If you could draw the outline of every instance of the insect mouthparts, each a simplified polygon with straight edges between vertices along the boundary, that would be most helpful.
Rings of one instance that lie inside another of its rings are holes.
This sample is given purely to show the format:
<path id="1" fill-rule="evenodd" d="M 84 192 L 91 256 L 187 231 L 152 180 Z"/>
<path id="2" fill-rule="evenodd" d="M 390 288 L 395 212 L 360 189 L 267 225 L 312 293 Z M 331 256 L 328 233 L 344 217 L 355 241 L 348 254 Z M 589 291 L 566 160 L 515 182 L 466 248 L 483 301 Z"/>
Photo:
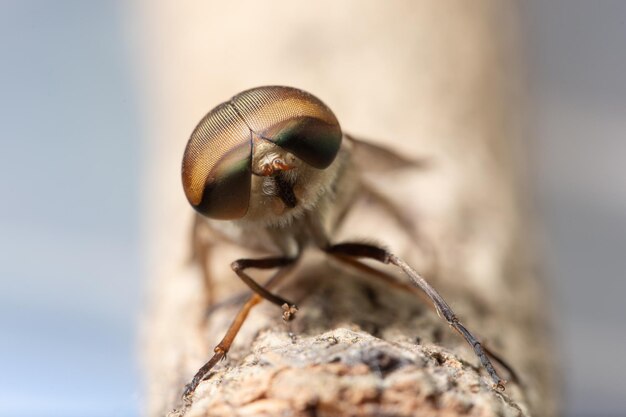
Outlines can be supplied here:
<path id="1" fill-rule="evenodd" d="M 297 199 L 294 193 L 293 189 L 293 185 L 287 181 L 282 172 L 280 172 L 273 177 L 276 185 L 276 189 L 277 195 L 283 202 L 287 207 L 292 208 L 296 207 L 297 203 Z"/>

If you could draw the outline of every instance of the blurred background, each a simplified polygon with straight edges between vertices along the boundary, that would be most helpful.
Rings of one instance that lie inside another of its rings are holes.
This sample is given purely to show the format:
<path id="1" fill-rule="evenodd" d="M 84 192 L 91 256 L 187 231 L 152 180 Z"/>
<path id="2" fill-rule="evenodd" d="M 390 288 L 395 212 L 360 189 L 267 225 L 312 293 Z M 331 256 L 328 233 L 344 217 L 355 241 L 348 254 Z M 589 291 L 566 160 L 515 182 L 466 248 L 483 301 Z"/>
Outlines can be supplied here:
<path id="1" fill-rule="evenodd" d="M 138 48 L 134 7 L 125 2 L 35 1 L 4 1 L 0 5 L 0 196 L 0 416 L 133 416 L 140 415 L 141 391 L 137 353 L 137 330 L 144 297 L 140 253 L 140 178 L 145 140 L 141 100 L 141 73 L 137 68 Z M 625 415 L 626 403 L 621 380 L 626 373 L 626 363 L 620 360 L 626 346 L 625 308 L 621 299 L 626 292 L 626 168 L 622 160 L 626 154 L 626 47 L 626 2 L 563 0 L 547 2 L 535 0 L 520 3 L 529 100 L 528 126 L 534 198 L 541 219 L 547 271 L 553 288 L 560 358 L 563 363 L 567 417 Z"/>

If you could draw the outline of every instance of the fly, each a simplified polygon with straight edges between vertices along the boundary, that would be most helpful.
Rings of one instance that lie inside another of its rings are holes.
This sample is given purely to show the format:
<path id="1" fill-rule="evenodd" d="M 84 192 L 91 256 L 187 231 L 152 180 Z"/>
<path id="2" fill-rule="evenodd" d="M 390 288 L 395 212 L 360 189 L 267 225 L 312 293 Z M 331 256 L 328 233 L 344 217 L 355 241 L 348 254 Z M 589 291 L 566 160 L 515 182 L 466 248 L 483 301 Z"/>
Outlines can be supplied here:
<path id="1" fill-rule="evenodd" d="M 252 307 L 264 299 L 281 308 L 284 321 L 293 320 L 298 306 L 271 290 L 298 260 L 305 247 L 313 246 L 340 260 L 369 269 L 360 259 L 368 259 L 395 266 L 429 297 L 439 315 L 466 339 L 492 380 L 495 388 L 503 390 L 505 382 L 496 372 L 485 350 L 473 335 L 460 321 L 441 295 L 412 267 L 393 253 L 377 245 L 358 242 L 334 242 L 333 232 L 350 209 L 351 200 L 359 191 L 359 183 L 347 174 L 354 165 L 353 156 L 358 149 L 378 153 L 383 160 L 391 155 L 399 161 L 404 160 L 390 151 L 352 138 L 343 133 L 333 112 L 319 99 L 301 90 L 289 87 L 269 86 L 244 91 L 211 111 L 202 119 L 193 132 L 185 149 L 182 166 L 182 182 L 187 199 L 209 227 L 238 244 L 250 248 L 274 252 L 275 256 L 256 259 L 238 259 L 230 267 L 253 292 L 238 313 L 223 339 L 215 348 L 213 356 L 197 373 L 185 388 L 184 399 L 189 401 L 198 385 L 218 362 L 224 358 Z M 247 273 L 247 269 L 277 269 L 276 273 L 262 286 Z"/>

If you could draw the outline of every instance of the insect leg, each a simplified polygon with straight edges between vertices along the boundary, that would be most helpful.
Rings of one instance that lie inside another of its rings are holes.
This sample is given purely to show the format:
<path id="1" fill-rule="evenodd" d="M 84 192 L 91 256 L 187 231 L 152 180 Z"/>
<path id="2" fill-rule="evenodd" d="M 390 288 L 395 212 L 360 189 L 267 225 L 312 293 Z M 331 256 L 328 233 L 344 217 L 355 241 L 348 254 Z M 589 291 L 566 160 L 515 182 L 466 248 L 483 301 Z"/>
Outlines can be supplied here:
<path id="1" fill-rule="evenodd" d="M 258 294 L 254 294 L 249 297 L 244 305 L 237 314 L 222 340 L 214 349 L 214 353 L 210 360 L 201 367 L 194 376 L 190 383 L 185 386 L 183 397 L 184 401 L 189 401 L 198 385 L 216 364 L 225 357 L 242 325 L 251 309 L 263 299 Z"/>
<path id="2" fill-rule="evenodd" d="M 437 312 L 456 330 L 461 334 L 472 348 L 483 366 L 487 371 L 494 383 L 494 387 L 503 391 L 506 381 L 499 377 L 491 362 L 482 346 L 469 330 L 459 321 L 454 312 L 439 293 L 422 277 L 411 267 L 400 258 L 384 249 L 373 245 L 357 243 L 343 243 L 329 246 L 325 249 L 327 253 L 334 255 L 373 259 L 385 264 L 392 264 L 399 268 L 410 278 L 412 282 L 424 292 L 430 299 L 433 303 Z"/>
<path id="3" fill-rule="evenodd" d="M 241 327 L 246 319 L 251 309 L 263 299 L 259 294 L 255 293 L 248 297 L 245 303 L 238 312 L 223 338 L 214 349 L 214 354 L 197 372 L 190 383 L 185 386 L 184 392 L 182 398 L 189 406 L 193 393 L 199 384 L 216 364 L 225 357 Z M 289 265 L 279 270 L 269 279 L 265 285 L 268 289 L 279 282 L 292 270 Z"/>
<path id="4" fill-rule="evenodd" d="M 204 222 L 200 216 L 201 215 L 195 215 L 191 235 L 192 259 L 198 263 L 201 269 L 204 283 L 204 288 L 207 306 L 211 306 L 214 301 L 214 297 L 213 280 L 211 275 L 208 261 L 211 253 L 212 246 L 206 237 Z"/>
<path id="5" fill-rule="evenodd" d="M 333 254 L 335 259 L 369 275 L 383 281 L 387 284 L 404 291 L 409 292 L 422 297 L 426 302 L 431 300 L 417 287 L 404 282 L 400 282 L 394 277 L 383 271 L 370 266 L 357 259 L 343 255 Z M 498 354 L 495 353 L 484 344 L 482 344 L 482 348 L 491 359 L 501 365 L 509 375 L 509 379 L 518 384 L 523 384 L 517 373 L 507 361 Z"/>
<path id="6" fill-rule="evenodd" d="M 271 292 L 259 284 L 243 271 L 248 268 L 269 269 L 289 265 L 294 263 L 296 259 L 284 257 L 278 258 L 246 259 L 241 259 L 237 260 L 230 265 L 233 270 L 250 289 L 263 298 L 277 305 L 283 309 L 283 319 L 288 322 L 294 318 L 297 308 L 295 304 Z"/>

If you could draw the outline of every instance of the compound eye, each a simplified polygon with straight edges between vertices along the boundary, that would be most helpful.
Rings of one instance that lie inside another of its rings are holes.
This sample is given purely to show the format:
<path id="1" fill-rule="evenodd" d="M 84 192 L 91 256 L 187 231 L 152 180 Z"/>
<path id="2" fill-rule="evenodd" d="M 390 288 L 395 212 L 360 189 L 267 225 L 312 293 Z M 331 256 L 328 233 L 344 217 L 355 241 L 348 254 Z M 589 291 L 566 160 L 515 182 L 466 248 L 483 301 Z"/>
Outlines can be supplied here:
<path id="1" fill-rule="evenodd" d="M 241 218 L 247 213 L 250 201 L 251 183 L 251 131 L 229 103 L 223 103 L 207 114 L 195 128 L 187 144 L 183 158 L 182 171 L 183 186 L 188 201 L 200 213 L 210 218 L 229 220 Z"/>
<path id="2" fill-rule="evenodd" d="M 334 114 L 324 103 L 310 94 L 298 89 L 286 87 L 272 86 L 270 87 L 261 87 L 245 91 L 234 97 L 231 102 L 244 119 L 251 130 L 261 137 L 271 141 L 282 148 L 290 152 L 314 168 L 323 169 L 329 166 L 334 160 L 341 145 L 342 135 L 340 126 Z"/>

